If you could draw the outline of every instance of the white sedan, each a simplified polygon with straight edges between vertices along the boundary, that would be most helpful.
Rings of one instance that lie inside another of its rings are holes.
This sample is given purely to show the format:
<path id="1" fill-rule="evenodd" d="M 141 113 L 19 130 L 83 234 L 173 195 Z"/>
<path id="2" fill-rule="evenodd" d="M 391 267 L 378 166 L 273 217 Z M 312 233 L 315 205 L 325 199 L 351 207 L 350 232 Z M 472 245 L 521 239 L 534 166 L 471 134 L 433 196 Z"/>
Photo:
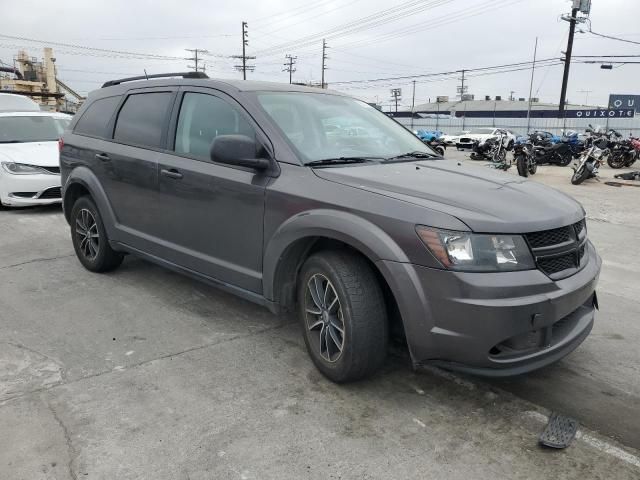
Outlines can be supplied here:
<path id="1" fill-rule="evenodd" d="M 505 142 L 505 146 L 512 147 L 515 143 L 516 139 L 516 135 L 509 130 L 498 128 L 493 128 L 490 127 L 486 128 L 474 128 L 467 133 L 459 138 L 456 143 L 456 147 L 459 149 L 471 149 L 476 140 L 481 144 L 490 138 L 497 138 L 501 136 L 506 136 Z"/>
<path id="2" fill-rule="evenodd" d="M 0 206 L 28 206 L 61 203 L 61 186 L 59 160 L 58 141 L 71 119 L 70 115 L 40 111 L 6 112 L 0 112 Z"/>
<path id="3" fill-rule="evenodd" d="M 440 140 L 444 141 L 447 146 L 454 146 L 459 141 L 460 137 L 469 133 L 468 129 L 467 131 L 461 131 L 454 134 L 445 134 L 440 137 Z"/>

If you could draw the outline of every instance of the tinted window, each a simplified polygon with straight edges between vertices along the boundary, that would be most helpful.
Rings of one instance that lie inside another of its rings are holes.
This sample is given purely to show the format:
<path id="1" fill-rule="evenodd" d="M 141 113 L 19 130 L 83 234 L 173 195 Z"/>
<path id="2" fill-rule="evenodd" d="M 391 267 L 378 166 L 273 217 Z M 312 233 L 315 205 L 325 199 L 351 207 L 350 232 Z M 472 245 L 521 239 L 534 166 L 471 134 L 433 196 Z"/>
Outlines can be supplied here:
<path id="1" fill-rule="evenodd" d="M 107 138 L 107 126 L 119 102 L 121 97 L 118 96 L 99 99 L 92 103 L 86 110 L 75 126 L 74 133 L 98 137 Z"/>
<path id="2" fill-rule="evenodd" d="M 116 123 L 114 135 L 114 140 L 123 143 L 156 147 L 162 147 L 162 133 L 172 93 L 168 92 L 155 92 L 130 95 L 125 102 L 119 113 Z"/>
<path id="3" fill-rule="evenodd" d="M 210 158 L 209 150 L 214 139 L 219 135 L 240 134 L 255 138 L 255 131 L 242 114 L 233 106 L 220 98 L 208 94 L 192 93 L 186 93 L 182 102 L 177 125 L 175 144 L 175 152 L 189 154 L 206 160 Z"/>

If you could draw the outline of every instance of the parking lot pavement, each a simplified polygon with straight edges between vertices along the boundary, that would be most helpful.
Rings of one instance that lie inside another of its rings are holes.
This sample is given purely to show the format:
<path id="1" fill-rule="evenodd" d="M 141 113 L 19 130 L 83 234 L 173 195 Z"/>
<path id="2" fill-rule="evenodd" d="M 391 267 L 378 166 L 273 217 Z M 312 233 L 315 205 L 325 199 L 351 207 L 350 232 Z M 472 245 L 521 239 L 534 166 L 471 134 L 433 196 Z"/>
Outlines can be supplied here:
<path id="1" fill-rule="evenodd" d="M 314 368 L 305 351 L 297 323 L 289 316 L 274 316 L 262 308 L 129 256 L 116 272 L 98 276 L 83 269 L 73 255 L 68 229 L 58 207 L 0 212 L 0 432 L 0 479 L 148 479 L 455 478 L 577 478 L 628 479 L 640 477 L 640 351 L 640 309 L 635 302 L 640 292 L 637 234 L 640 220 L 633 208 L 639 195 L 634 188 L 616 188 L 592 182 L 576 188 L 569 183 L 569 170 L 543 166 L 534 178 L 562 189 L 582 200 L 589 218 L 589 233 L 604 259 L 599 294 L 601 308 L 593 333 L 577 351 L 558 364 L 522 378 L 496 382 L 448 374 L 432 368 L 413 372 L 403 356 L 391 357 L 382 373 L 369 381 L 340 386 L 328 382 Z M 535 443 L 550 409 L 573 415 L 584 425 L 571 447 L 562 451 L 541 450 Z"/>

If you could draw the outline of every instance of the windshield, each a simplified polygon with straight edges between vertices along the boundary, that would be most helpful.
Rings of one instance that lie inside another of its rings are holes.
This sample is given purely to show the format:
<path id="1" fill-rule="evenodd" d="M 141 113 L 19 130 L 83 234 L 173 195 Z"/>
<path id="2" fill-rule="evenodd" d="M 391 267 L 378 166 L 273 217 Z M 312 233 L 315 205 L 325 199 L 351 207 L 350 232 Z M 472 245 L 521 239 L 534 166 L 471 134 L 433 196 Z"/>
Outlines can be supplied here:
<path id="1" fill-rule="evenodd" d="M 477 129 L 473 129 L 468 133 L 473 134 L 492 134 L 494 130 L 495 129 L 489 128 L 475 128 Z"/>
<path id="2" fill-rule="evenodd" d="M 59 125 L 54 118 L 47 116 L 0 116 L 0 143 L 21 143 L 47 141 L 58 141 L 64 128 Z"/>
<path id="3" fill-rule="evenodd" d="M 438 155 L 408 130 L 370 105 L 352 98 L 320 93 L 284 92 L 286 93 L 261 93 L 257 95 L 260 104 L 277 125 L 295 149 L 304 163 L 327 159 L 356 157 L 380 159 L 395 157 L 411 152 L 423 152 L 427 154 Z"/>

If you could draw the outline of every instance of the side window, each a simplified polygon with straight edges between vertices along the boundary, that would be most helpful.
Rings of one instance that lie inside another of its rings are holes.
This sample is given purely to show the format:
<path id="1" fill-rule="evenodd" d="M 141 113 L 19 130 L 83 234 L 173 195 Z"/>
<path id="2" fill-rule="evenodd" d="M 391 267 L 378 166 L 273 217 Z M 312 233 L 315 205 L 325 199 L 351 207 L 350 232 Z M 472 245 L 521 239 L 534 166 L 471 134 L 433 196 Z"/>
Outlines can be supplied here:
<path id="1" fill-rule="evenodd" d="M 121 98 L 120 96 L 116 96 L 99 99 L 90 104 L 75 126 L 74 133 L 103 138 L 107 138 L 107 126 Z"/>
<path id="2" fill-rule="evenodd" d="M 162 134 L 168 110 L 172 96 L 172 92 L 149 92 L 129 95 L 119 113 L 116 123 L 114 134 L 114 140 L 123 143 L 153 147 L 162 147 Z"/>
<path id="3" fill-rule="evenodd" d="M 255 138 L 255 131 L 238 109 L 219 97 L 207 94 L 189 92 L 184 95 L 179 114 L 176 132 L 175 145 L 176 153 L 188 154 L 206 160 L 210 159 L 210 148 L 215 138 L 220 135 L 239 134 Z"/>

